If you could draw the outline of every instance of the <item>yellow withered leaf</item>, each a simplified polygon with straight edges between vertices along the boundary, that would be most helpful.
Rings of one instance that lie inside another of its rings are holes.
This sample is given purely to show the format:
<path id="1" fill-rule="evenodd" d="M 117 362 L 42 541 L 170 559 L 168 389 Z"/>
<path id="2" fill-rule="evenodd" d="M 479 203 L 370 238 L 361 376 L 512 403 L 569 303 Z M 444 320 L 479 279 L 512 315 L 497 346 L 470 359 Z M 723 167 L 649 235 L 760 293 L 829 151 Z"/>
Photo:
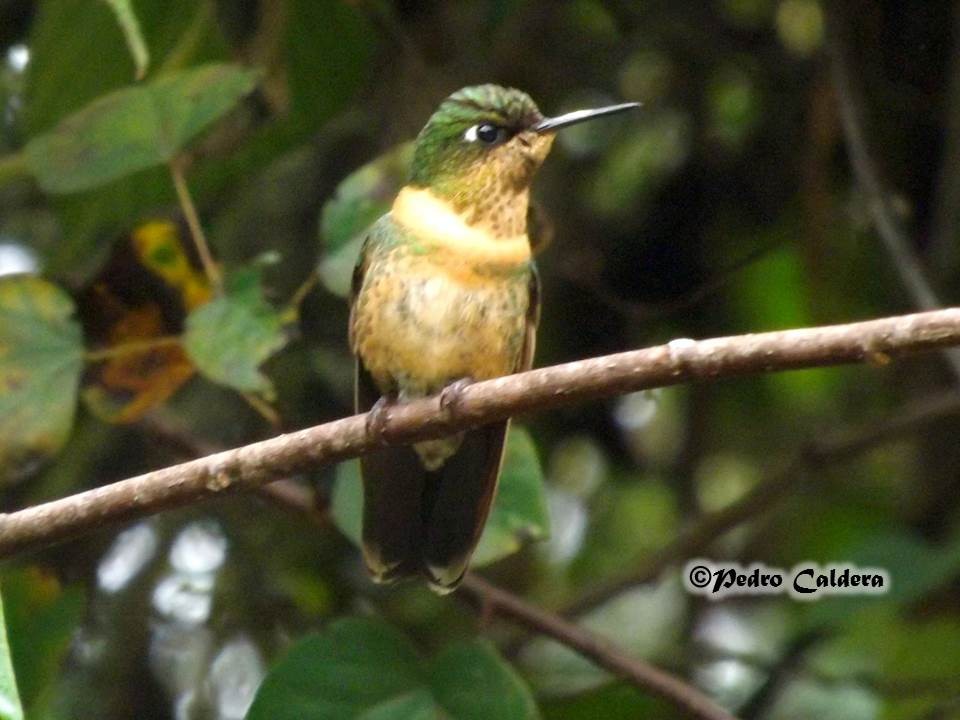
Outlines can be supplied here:
<path id="1" fill-rule="evenodd" d="M 178 225 L 166 220 L 153 220 L 139 225 L 116 249 L 106 268 L 82 296 L 81 310 L 89 336 L 96 345 L 99 359 L 91 364 L 84 385 L 82 396 L 90 410 L 100 418 L 113 423 L 134 423 L 151 409 L 169 399 L 197 370 L 175 337 L 181 333 L 186 313 L 210 301 L 213 293 L 206 277 L 193 263 L 184 246 Z"/>

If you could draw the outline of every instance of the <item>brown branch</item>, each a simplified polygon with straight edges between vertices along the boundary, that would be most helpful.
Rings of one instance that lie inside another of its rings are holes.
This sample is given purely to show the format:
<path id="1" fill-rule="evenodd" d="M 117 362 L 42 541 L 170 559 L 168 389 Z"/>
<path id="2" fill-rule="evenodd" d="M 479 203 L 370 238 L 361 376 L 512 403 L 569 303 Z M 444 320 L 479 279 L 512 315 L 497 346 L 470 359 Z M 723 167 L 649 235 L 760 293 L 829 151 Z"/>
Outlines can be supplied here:
<path id="1" fill-rule="evenodd" d="M 474 574 L 468 574 L 461 587 L 483 605 L 490 606 L 494 612 L 540 634 L 548 636 L 569 647 L 611 673 L 668 701 L 689 717 L 704 720 L 735 720 L 733 716 L 722 709 L 697 689 L 675 677 L 641 660 L 631 657 L 607 640 L 565 620 L 557 615 L 532 606 L 516 596 L 491 584 Z"/>
<path id="2" fill-rule="evenodd" d="M 325 502 L 320 502 L 315 491 L 296 480 L 287 478 L 280 478 L 255 488 L 257 494 L 279 507 L 297 510 L 317 525 L 327 525 L 329 520 Z M 155 413 L 140 421 L 139 426 L 149 436 L 171 446 L 177 456 L 186 459 L 193 459 L 222 452 L 225 448 L 196 435 L 185 431 L 161 415 Z"/>
<path id="3" fill-rule="evenodd" d="M 585 614 L 627 591 L 655 580 L 668 568 L 703 552 L 716 540 L 729 531 L 772 507 L 796 486 L 810 466 L 851 457 L 880 445 L 889 440 L 903 435 L 939 418 L 960 413 L 960 395 L 950 394 L 917 402 L 909 406 L 892 418 L 865 428 L 840 433 L 809 443 L 781 470 L 759 484 L 736 502 L 723 509 L 697 517 L 671 542 L 645 559 L 642 564 L 623 576 L 596 585 L 561 609 L 562 615 L 576 617 Z"/>
<path id="4" fill-rule="evenodd" d="M 526 412 L 541 411 L 581 401 L 687 382 L 755 373 L 867 361 L 885 365 L 892 355 L 960 344 L 960 308 L 847 324 L 704 340 L 676 340 L 666 345 L 558 365 L 478 383 L 466 388 L 454 408 L 442 408 L 437 397 L 403 403 L 391 410 L 380 438 L 368 432 L 363 414 L 287 434 L 156 471 L 0 517 L 0 557 L 38 548 L 116 522 L 137 518 L 169 508 L 186 505 L 230 491 L 255 488 L 269 481 L 367 453 L 383 441 L 400 444 L 441 436 Z"/>

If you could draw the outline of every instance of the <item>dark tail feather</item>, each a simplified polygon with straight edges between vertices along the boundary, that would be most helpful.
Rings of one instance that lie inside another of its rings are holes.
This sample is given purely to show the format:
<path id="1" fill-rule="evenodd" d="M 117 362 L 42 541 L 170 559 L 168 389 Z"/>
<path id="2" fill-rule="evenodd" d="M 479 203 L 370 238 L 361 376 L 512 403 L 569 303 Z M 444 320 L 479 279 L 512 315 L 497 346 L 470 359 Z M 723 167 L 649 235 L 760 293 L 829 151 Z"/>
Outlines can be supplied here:
<path id="1" fill-rule="evenodd" d="M 421 555 L 422 569 L 433 589 L 442 594 L 456 589 L 466 571 L 489 514 L 495 494 L 503 456 L 504 443 L 509 420 L 467 432 L 457 452 L 439 469 L 426 475 Z"/>
<path id="2" fill-rule="evenodd" d="M 391 582 L 405 576 L 419 574 L 419 552 L 422 534 L 422 502 L 426 472 L 411 447 L 386 447 L 367 455 L 360 460 L 364 494 L 362 541 L 364 560 L 374 580 L 383 583 Z"/>
<path id="3" fill-rule="evenodd" d="M 365 563 L 374 580 L 383 583 L 391 582 L 404 576 L 419 574 L 419 550 L 422 533 L 422 500 L 424 488 L 424 470 L 412 447 L 384 447 L 361 458 L 361 473 L 364 493 L 362 546 Z M 359 359 L 356 364 L 355 391 L 356 412 L 367 412 L 380 397 L 380 392 Z"/>
<path id="4" fill-rule="evenodd" d="M 375 582 L 388 583 L 410 575 L 424 574 L 434 591 L 446 593 L 456 588 L 466 571 L 487 519 L 496 489 L 509 420 L 466 432 L 458 450 L 436 471 L 427 471 L 413 448 L 405 446 L 384 447 L 360 458 L 364 495 L 362 544 L 365 563 Z M 358 360 L 356 382 L 356 412 L 367 412 L 380 397 L 379 390 Z"/>

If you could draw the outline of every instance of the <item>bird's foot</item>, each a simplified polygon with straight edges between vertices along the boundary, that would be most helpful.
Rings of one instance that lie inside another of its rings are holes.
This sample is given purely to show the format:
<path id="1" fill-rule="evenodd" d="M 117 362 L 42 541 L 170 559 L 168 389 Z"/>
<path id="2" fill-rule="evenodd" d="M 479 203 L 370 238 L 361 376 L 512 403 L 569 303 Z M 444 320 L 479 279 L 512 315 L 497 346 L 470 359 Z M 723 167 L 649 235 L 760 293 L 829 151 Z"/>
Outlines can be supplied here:
<path id="1" fill-rule="evenodd" d="M 394 397 L 382 396 L 376 402 L 370 409 L 367 414 L 365 422 L 365 427 L 367 434 L 371 436 L 378 444 L 386 444 L 386 440 L 384 436 L 386 426 L 390 419 L 390 408 L 397 403 Z"/>
<path id="2" fill-rule="evenodd" d="M 440 394 L 439 402 L 441 410 L 445 412 L 449 417 L 454 417 L 461 403 L 463 391 L 473 383 L 473 378 L 462 378 L 444 387 Z"/>

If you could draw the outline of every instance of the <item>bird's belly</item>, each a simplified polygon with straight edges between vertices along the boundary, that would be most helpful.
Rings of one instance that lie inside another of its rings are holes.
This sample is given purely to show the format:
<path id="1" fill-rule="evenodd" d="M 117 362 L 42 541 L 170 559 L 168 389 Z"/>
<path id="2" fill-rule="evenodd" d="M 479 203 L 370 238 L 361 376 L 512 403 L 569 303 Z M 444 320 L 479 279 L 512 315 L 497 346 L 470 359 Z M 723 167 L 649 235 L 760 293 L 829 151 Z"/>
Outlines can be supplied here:
<path id="1" fill-rule="evenodd" d="M 358 351 L 367 368 L 383 389 L 392 385 L 404 396 L 432 394 L 451 382 L 466 376 L 478 381 L 514 372 L 523 341 L 527 298 L 524 285 L 513 278 L 499 278 L 484 282 L 464 282 L 445 273 L 404 274 L 392 273 L 366 287 L 360 310 L 366 330 L 358 340 Z"/>

